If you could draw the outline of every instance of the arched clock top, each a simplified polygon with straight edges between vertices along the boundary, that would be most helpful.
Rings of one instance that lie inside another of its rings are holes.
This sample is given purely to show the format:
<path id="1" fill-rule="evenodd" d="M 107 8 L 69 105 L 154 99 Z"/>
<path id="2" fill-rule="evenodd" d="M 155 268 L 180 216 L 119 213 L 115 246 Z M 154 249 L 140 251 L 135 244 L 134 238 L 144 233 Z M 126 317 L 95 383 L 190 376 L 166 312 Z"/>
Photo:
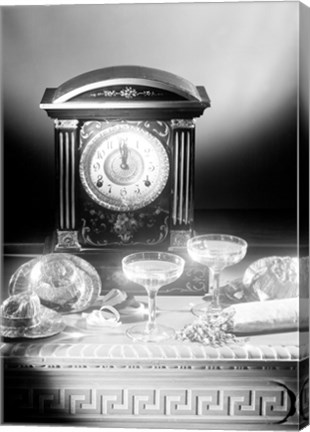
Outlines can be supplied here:
<path id="1" fill-rule="evenodd" d="M 200 96 L 198 90 L 192 83 L 174 74 L 157 69 L 138 66 L 115 66 L 96 70 L 82 74 L 67 81 L 58 87 L 54 94 L 53 103 L 62 103 L 71 100 L 76 100 L 81 96 L 87 94 L 94 95 L 96 90 L 103 90 L 97 93 L 108 98 L 114 95 L 128 99 L 134 99 L 139 97 L 139 91 L 134 91 L 135 87 L 147 88 L 142 96 L 154 97 L 163 95 L 178 99 L 200 101 Z M 115 88 L 120 88 L 119 92 L 112 90 Z M 112 89 L 105 93 L 103 89 Z M 132 86 L 131 90 L 129 86 Z"/>
<path id="2" fill-rule="evenodd" d="M 73 110 L 77 118 L 85 117 L 87 110 L 94 110 L 91 115 L 98 118 L 109 115 L 111 108 L 113 115 L 122 115 L 124 109 L 129 109 L 137 115 L 142 114 L 141 110 L 163 110 L 167 119 L 172 113 L 181 112 L 187 118 L 200 116 L 206 107 L 210 107 L 210 100 L 204 88 L 200 86 L 196 87 L 189 81 L 172 73 L 157 69 L 139 66 L 116 66 L 95 70 L 79 75 L 65 82 L 56 88 L 47 88 L 41 102 L 40 107 L 48 112 L 50 116 L 56 118 L 61 114 L 65 114 L 64 118 L 70 118 L 69 112 Z"/>

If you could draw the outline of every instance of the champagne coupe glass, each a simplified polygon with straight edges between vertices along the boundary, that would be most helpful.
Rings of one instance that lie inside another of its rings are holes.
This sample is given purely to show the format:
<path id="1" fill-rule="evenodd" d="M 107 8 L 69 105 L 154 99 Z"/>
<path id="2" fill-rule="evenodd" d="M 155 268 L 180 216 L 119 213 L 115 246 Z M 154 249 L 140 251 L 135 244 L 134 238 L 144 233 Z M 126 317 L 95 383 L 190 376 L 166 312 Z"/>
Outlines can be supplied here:
<path id="1" fill-rule="evenodd" d="M 158 290 L 163 286 L 172 283 L 180 277 L 184 269 L 185 261 L 177 255 L 171 253 L 150 251 L 148 252 L 139 252 L 126 256 L 122 261 L 122 267 L 124 273 L 128 279 L 142 286 L 146 289 L 148 296 L 148 308 L 149 314 L 147 323 L 134 326 L 127 331 L 127 335 L 135 340 L 147 342 L 159 342 L 170 338 L 174 336 L 174 330 L 168 327 L 163 326 L 156 324 L 156 298 Z"/>
<path id="2" fill-rule="evenodd" d="M 222 308 L 221 307 L 219 298 L 220 278 L 220 273 L 225 268 L 237 264 L 243 259 L 246 254 L 247 248 L 247 242 L 239 237 L 225 234 L 208 234 L 196 236 L 187 241 L 187 249 L 190 256 L 193 260 L 208 267 L 209 273 L 211 292 L 210 290 L 211 298 L 208 302 L 208 295 L 204 296 L 204 303 L 196 305 L 192 309 L 193 314 L 197 316 L 218 316 Z"/>

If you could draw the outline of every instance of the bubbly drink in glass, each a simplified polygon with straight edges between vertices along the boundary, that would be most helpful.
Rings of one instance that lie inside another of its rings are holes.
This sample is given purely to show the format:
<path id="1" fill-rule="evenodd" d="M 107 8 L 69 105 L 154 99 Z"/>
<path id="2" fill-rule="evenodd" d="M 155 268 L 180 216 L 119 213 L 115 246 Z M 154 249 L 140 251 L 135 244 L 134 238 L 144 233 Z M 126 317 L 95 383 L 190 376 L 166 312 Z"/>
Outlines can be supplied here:
<path id="1" fill-rule="evenodd" d="M 173 282 L 179 278 L 183 272 L 185 263 L 183 259 L 177 255 L 171 253 L 161 252 L 139 252 L 127 256 L 122 261 L 122 266 L 124 273 L 128 279 L 142 286 L 146 289 L 148 296 L 148 304 L 149 316 L 146 325 L 140 324 L 133 327 L 127 331 L 128 335 L 135 340 L 147 342 L 159 342 L 171 338 L 174 334 L 174 330 L 168 327 L 156 324 L 156 299 L 157 293 L 160 288 Z"/>
<path id="2" fill-rule="evenodd" d="M 187 249 L 190 256 L 193 260 L 208 267 L 209 269 L 211 293 L 212 297 L 210 302 L 205 302 L 194 307 L 192 311 L 195 315 L 199 316 L 207 314 L 217 316 L 222 309 L 219 300 L 220 274 L 223 269 L 229 266 L 234 265 L 241 261 L 246 254 L 247 248 L 247 242 L 239 237 L 223 234 L 208 234 L 194 237 L 187 242 Z"/>

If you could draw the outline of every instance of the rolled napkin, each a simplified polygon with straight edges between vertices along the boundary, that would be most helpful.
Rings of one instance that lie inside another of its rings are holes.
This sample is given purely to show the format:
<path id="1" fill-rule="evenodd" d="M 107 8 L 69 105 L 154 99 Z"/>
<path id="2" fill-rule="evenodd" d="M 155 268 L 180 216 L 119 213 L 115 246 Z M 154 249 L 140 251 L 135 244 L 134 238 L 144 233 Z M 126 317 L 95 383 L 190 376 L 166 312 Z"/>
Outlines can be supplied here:
<path id="1" fill-rule="evenodd" d="M 299 329 L 306 329 L 308 324 L 307 314 L 308 306 L 308 302 L 304 301 L 301 303 L 297 297 L 295 298 L 271 300 L 264 302 L 257 301 L 232 305 L 224 309 L 219 316 L 218 321 L 225 322 L 227 331 L 237 334 L 253 334 L 269 332 L 287 331 Z"/>

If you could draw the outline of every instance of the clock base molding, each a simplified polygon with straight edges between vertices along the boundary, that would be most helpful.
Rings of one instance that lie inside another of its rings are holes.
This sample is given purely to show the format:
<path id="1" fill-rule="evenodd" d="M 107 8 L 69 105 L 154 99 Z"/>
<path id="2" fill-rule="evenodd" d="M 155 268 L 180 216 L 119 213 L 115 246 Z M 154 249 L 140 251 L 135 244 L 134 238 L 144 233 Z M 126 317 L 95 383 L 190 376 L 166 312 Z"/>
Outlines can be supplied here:
<path id="1" fill-rule="evenodd" d="M 79 241 L 79 232 L 76 230 L 56 230 L 56 243 L 52 246 L 50 242 L 49 252 L 64 252 L 68 251 L 71 252 L 80 251 L 89 252 L 92 250 L 96 251 L 100 250 L 105 251 L 106 247 L 87 248 L 82 246 Z M 182 253 L 186 252 L 186 246 L 187 242 L 192 236 L 192 230 L 171 230 L 170 235 L 170 244 L 168 250 L 172 252 L 178 252 Z"/>
<path id="2" fill-rule="evenodd" d="M 169 250 L 172 252 L 182 252 L 186 251 L 187 240 L 188 241 L 192 236 L 193 232 L 190 228 L 190 230 L 171 230 L 170 235 L 170 245 Z"/>
<path id="3" fill-rule="evenodd" d="M 72 252 L 81 250 L 81 246 L 78 240 L 78 231 L 72 230 L 60 231 L 62 230 L 57 230 L 56 234 L 57 238 L 57 242 L 55 246 L 55 251 L 57 252 L 61 252 L 68 251 Z"/>

